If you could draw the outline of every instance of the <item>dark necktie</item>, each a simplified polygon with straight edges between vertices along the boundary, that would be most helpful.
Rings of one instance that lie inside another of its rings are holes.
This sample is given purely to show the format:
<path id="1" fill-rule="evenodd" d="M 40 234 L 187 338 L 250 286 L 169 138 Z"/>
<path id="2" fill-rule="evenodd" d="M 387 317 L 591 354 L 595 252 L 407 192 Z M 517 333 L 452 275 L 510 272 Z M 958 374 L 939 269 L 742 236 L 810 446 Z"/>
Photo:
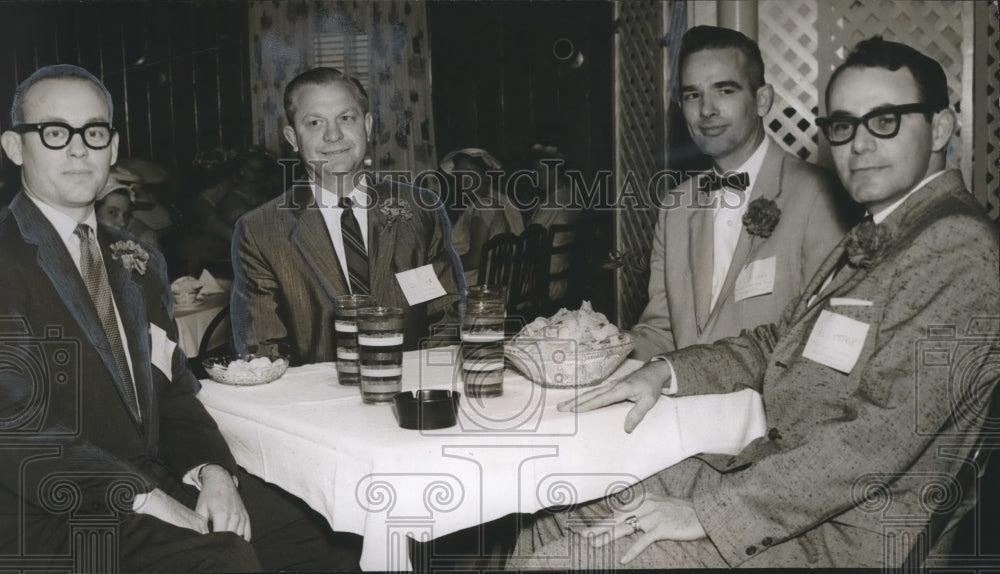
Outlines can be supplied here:
<path id="1" fill-rule="evenodd" d="M 341 217 L 341 229 L 351 291 L 355 294 L 370 294 L 369 275 L 369 265 L 361 228 L 352 208 L 353 203 L 351 199 L 345 197 L 340 200 L 340 206 L 343 210 Z"/>
<path id="2" fill-rule="evenodd" d="M 725 187 L 732 190 L 745 191 L 749 186 L 749 174 L 746 172 L 730 172 L 722 175 L 712 172 L 698 175 L 699 190 L 705 192 L 717 191 Z"/>
<path id="3" fill-rule="evenodd" d="M 111 348 L 115 362 L 124 383 L 127 406 L 134 417 L 141 422 L 141 414 L 139 410 L 135 387 L 128 364 L 115 313 L 111 289 L 96 240 L 89 225 L 79 223 L 73 232 L 80 238 L 81 247 L 80 268 L 86 286 L 94 304 L 99 318 Z"/>

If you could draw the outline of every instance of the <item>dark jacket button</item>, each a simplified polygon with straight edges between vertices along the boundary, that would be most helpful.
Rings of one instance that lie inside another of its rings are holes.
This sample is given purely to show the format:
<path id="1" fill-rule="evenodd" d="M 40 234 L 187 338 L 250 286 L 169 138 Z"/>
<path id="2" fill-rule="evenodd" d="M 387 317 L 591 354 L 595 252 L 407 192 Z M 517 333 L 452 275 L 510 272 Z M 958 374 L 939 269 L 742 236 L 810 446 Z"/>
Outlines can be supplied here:
<path id="1" fill-rule="evenodd" d="M 770 440 L 777 440 L 782 438 L 779 430 L 775 427 L 773 427 L 768 430 L 767 437 Z"/>
<path id="2" fill-rule="evenodd" d="M 772 537 L 765 537 L 761 542 L 762 546 L 768 547 L 772 545 L 774 541 Z"/>
<path id="3" fill-rule="evenodd" d="M 756 547 L 754 546 L 749 546 L 745 551 L 748 556 L 750 556 L 754 555 L 757 551 Z"/>

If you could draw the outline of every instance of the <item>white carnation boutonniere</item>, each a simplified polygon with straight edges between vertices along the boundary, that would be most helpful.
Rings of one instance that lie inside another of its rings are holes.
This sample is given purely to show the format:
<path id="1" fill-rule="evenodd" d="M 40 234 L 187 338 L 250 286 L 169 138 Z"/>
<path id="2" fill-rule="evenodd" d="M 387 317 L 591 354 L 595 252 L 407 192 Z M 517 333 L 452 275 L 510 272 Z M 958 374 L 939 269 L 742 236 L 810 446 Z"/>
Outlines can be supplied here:
<path id="1" fill-rule="evenodd" d="M 413 214 L 407 201 L 399 198 L 390 198 L 381 202 L 378 208 L 379 212 L 382 216 L 382 222 L 383 230 L 387 231 L 394 227 L 399 221 L 408 222 L 413 218 Z"/>
<path id="2" fill-rule="evenodd" d="M 140 275 L 144 276 L 149 258 L 149 254 L 136 242 L 129 240 L 121 240 L 110 245 L 113 260 L 120 260 L 126 269 L 137 271 Z"/>

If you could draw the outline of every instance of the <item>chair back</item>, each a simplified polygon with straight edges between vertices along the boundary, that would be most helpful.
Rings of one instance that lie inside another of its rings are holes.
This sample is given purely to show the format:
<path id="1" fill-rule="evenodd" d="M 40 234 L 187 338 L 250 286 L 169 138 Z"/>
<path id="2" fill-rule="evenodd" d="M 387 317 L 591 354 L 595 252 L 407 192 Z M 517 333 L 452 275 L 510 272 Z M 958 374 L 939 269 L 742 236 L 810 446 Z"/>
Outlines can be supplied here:
<path id="1" fill-rule="evenodd" d="M 495 235 L 484 244 L 482 249 L 478 277 L 479 284 L 500 285 L 509 287 L 512 282 L 515 262 L 519 257 L 521 246 L 520 238 L 512 233 L 506 232 Z"/>
<path id="2" fill-rule="evenodd" d="M 483 247 L 478 280 L 479 284 L 501 285 L 507 288 L 507 311 L 511 327 L 529 322 L 539 315 L 543 308 L 544 298 L 547 294 L 547 279 L 549 255 L 549 233 L 542 225 L 530 225 L 519 237 L 509 233 L 501 233 L 490 239 Z"/>
<path id="3" fill-rule="evenodd" d="M 521 243 L 520 253 L 508 291 L 508 314 L 521 317 L 526 322 L 530 322 L 542 312 L 547 298 L 550 240 L 549 232 L 542 225 L 532 224 L 527 227 L 520 237 Z"/>
<path id="4" fill-rule="evenodd" d="M 209 356 L 230 354 L 234 352 L 232 340 L 231 325 L 229 321 L 230 305 L 226 304 L 212 319 L 207 326 L 200 340 L 197 356 L 188 358 L 188 368 L 199 378 L 207 378 L 207 374 L 202 363 Z M 230 331 L 226 335 L 224 344 L 211 347 L 214 336 L 220 328 Z"/>
<path id="5" fill-rule="evenodd" d="M 580 227 L 580 223 L 552 224 L 548 230 L 549 235 L 550 253 L 544 297 L 546 304 L 543 312 L 547 314 L 553 313 L 561 307 L 574 307 L 578 305 L 578 282 L 575 275 L 578 268 L 578 232 Z"/>

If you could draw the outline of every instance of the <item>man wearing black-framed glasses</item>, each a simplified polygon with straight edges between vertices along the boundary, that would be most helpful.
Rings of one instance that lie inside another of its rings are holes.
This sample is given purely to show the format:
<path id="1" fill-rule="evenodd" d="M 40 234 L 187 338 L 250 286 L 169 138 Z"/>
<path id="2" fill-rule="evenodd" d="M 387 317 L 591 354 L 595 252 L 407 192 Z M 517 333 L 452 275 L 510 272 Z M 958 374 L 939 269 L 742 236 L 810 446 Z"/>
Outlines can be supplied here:
<path id="1" fill-rule="evenodd" d="M 125 571 L 353 570 L 359 561 L 354 547 L 339 548 L 328 527 L 306 508 L 239 469 L 215 423 L 195 396 L 200 386 L 179 349 L 165 262 L 160 252 L 119 229 L 99 224 L 93 204 L 117 158 L 119 138 L 111 126 L 113 110 L 110 94 L 100 80 L 80 67 L 60 64 L 41 68 L 18 85 L 11 110 L 12 127 L 0 136 L 4 152 L 21 170 L 21 191 L 0 214 L 0 448 L 0 546 L 0 553 L 13 568 L 65 569 L 68 560 Z M 94 531 L 77 532 L 78 520 L 98 520 L 103 530 L 99 546 L 81 541 Z"/>
<path id="2" fill-rule="evenodd" d="M 769 430 L 734 455 L 696 455 L 699 473 L 686 482 L 678 464 L 640 483 L 631 493 L 603 503 L 614 512 L 576 530 L 584 540 L 572 545 L 566 537 L 548 543 L 527 559 L 515 555 L 517 566 L 579 567 L 594 556 L 635 568 L 922 567 L 927 556 L 946 557 L 961 519 L 976 506 L 975 471 L 982 461 L 978 453 L 997 382 L 1000 351 L 1000 241 L 996 227 L 964 185 L 960 171 L 946 169 L 946 150 L 956 122 L 948 104 L 945 73 L 937 62 L 909 46 L 876 37 L 859 43 L 832 75 L 825 99 L 831 114 L 818 122 L 830 138 L 836 169 L 851 196 L 866 207 L 869 215 L 831 252 L 799 297 L 792 300 L 777 324 L 763 325 L 709 346 L 695 346 L 662 356 L 619 382 L 590 390 L 559 405 L 560 410 L 582 412 L 623 401 L 636 403 L 625 417 L 625 430 L 630 433 L 663 395 L 721 394 L 751 388 L 762 393 Z M 595 515 L 592 505 L 573 511 L 586 518 Z M 582 548 L 609 544 L 604 555 Z"/>
<path id="3" fill-rule="evenodd" d="M 107 148 L 112 143 L 112 136 L 115 132 L 115 128 L 108 122 L 90 122 L 78 128 L 73 127 L 63 122 L 44 122 L 35 124 L 19 124 L 12 127 L 12 131 L 19 134 L 37 132 L 44 146 L 53 150 L 63 149 L 69 145 L 72 138 L 77 134 L 81 136 L 85 145 L 93 150 L 101 150 Z"/>

